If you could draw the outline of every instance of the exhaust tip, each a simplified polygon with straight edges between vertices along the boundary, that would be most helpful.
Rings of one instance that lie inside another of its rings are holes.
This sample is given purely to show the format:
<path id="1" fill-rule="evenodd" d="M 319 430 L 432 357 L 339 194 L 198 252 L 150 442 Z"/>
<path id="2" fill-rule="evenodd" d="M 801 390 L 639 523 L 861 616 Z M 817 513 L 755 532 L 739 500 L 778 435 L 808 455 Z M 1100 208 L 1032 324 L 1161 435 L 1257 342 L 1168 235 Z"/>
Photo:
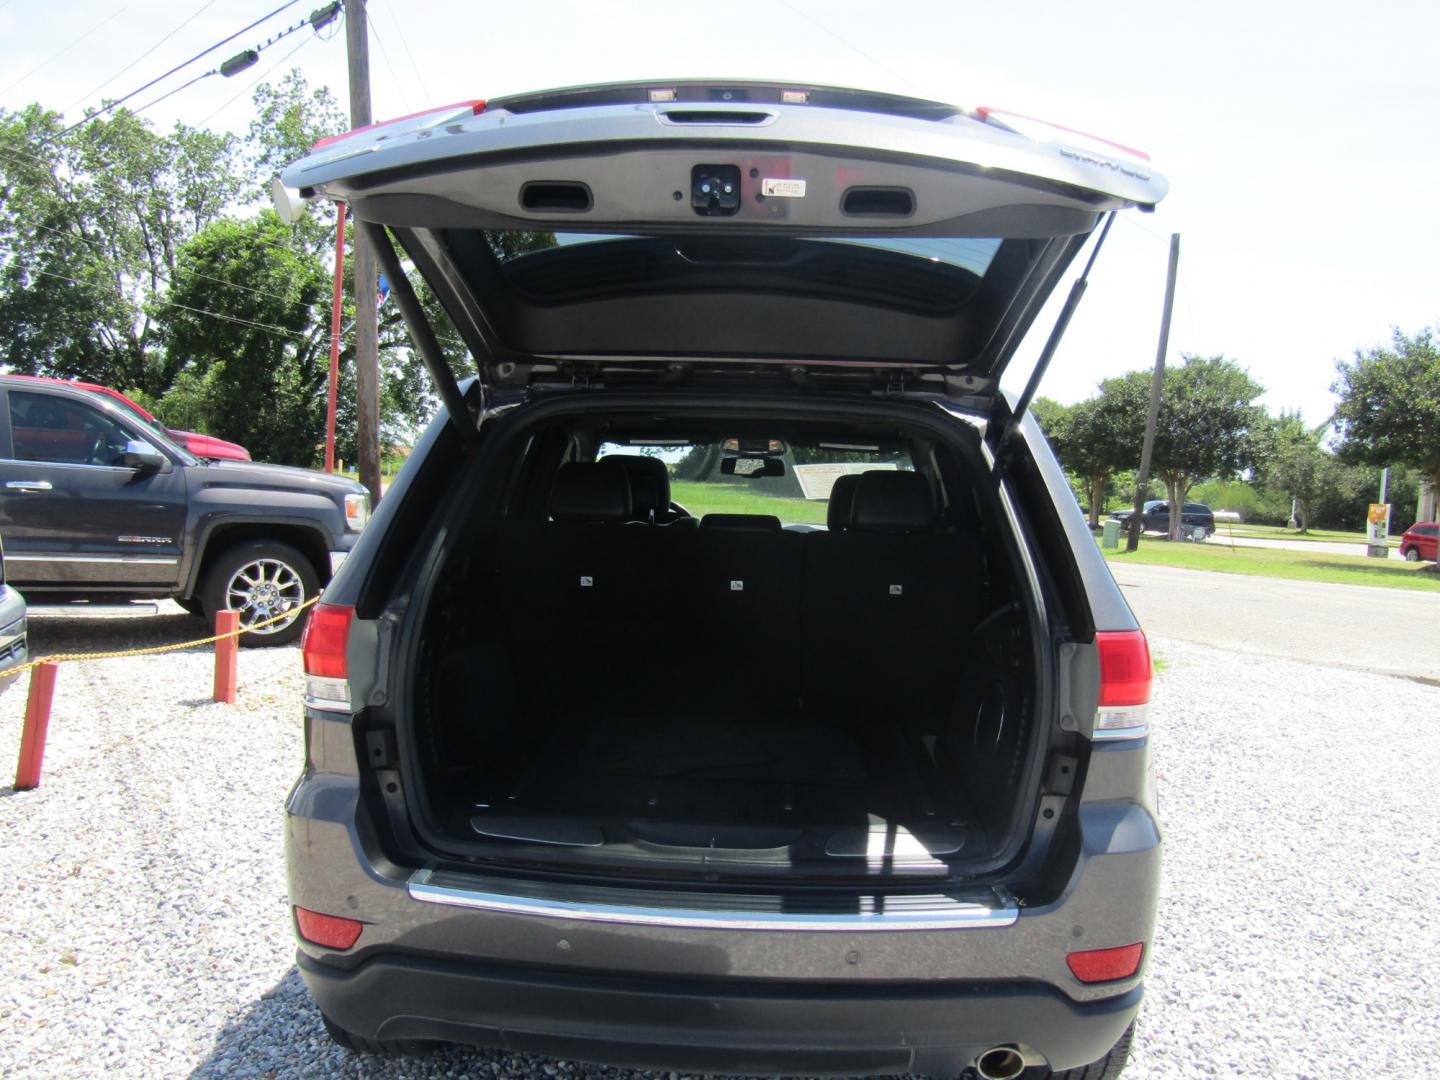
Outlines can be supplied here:
<path id="1" fill-rule="evenodd" d="M 1025 1065 L 1023 1057 L 1016 1049 L 1009 1047 L 995 1047 L 983 1053 L 977 1060 L 976 1070 L 981 1080 L 1018 1080 L 1024 1071 Z"/>

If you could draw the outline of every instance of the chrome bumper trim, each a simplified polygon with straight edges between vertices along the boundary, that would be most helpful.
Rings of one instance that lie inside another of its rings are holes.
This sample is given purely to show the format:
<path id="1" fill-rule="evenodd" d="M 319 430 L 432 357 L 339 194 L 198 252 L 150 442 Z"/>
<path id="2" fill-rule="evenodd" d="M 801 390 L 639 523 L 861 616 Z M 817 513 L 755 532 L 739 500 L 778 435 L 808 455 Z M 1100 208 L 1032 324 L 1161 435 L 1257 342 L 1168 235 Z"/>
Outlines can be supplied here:
<path id="1" fill-rule="evenodd" d="M 1004 928 L 1018 920 L 1018 907 L 1013 898 L 997 889 L 977 890 L 972 899 L 947 896 L 859 897 L 861 910 L 829 913 L 781 910 L 778 896 L 738 898 L 760 903 L 749 910 L 713 910 L 686 907 L 534 898 L 451 884 L 436 884 L 434 871 L 426 869 L 415 872 L 406 884 L 410 897 L 416 901 L 480 910 L 579 921 L 700 929 L 769 931 L 838 932 L 947 930 Z"/>

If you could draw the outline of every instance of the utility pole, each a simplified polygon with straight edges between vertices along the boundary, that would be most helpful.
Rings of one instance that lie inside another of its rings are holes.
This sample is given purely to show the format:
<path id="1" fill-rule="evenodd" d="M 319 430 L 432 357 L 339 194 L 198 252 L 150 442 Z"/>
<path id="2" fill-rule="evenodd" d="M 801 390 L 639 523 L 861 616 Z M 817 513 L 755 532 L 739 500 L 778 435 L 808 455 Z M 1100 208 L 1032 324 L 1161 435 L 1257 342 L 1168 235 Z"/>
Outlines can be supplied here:
<path id="1" fill-rule="evenodd" d="M 357 396 L 357 463 L 360 481 L 370 492 L 372 505 L 378 504 L 381 494 L 378 419 L 378 380 L 377 278 L 375 258 L 363 236 L 363 230 L 356 228 L 354 240 L 353 278 L 356 313 L 355 329 L 356 345 L 355 355 Z M 358 128 L 372 124 L 366 0 L 345 0 L 351 127 Z"/>
<path id="2" fill-rule="evenodd" d="M 1161 396 L 1178 267 L 1180 236 L 1176 232 L 1171 238 L 1166 288 L 1160 333 L 1153 375 L 1133 512 L 1129 523 L 1126 552 L 1134 552 L 1138 547 L 1152 454 Z M 1173 507 L 1169 508 L 1173 536 L 1175 527 L 1182 519 L 1183 507 Z"/>

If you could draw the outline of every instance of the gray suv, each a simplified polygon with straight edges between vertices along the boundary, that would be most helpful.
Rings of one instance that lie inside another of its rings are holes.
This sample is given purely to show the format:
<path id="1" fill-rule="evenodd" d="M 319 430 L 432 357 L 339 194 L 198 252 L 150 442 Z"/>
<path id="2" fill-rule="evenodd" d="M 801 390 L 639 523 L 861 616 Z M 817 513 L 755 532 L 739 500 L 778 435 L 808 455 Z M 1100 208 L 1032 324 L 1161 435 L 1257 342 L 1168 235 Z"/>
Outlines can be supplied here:
<path id="1" fill-rule="evenodd" d="M 683 82 L 585 87 L 453 107 L 334 139 L 288 169 L 275 188 L 282 213 L 321 197 L 349 203 L 374 249 L 444 404 L 316 609 L 304 636 L 306 762 L 287 804 L 287 855 L 300 970 L 335 1040 L 371 1052 L 458 1041 L 633 1067 L 704 1072 L 1115 1077 L 1128 1057 L 1154 919 L 1160 860 L 1146 714 L 1152 674 L 1145 638 L 1106 568 L 1042 434 L 1027 410 L 1115 211 L 1152 208 L 1166 187 L 1146 161 L 1110 146 L 1032 140 L 989 114 L 910 98 L 789 84 Z M 1084 266 L 1023 394 L 1002 395 L 997 383 L 1032 321 L 1074 262 Z M 446 358 L 407 272 L 422 277 L 470 355 Z"/>

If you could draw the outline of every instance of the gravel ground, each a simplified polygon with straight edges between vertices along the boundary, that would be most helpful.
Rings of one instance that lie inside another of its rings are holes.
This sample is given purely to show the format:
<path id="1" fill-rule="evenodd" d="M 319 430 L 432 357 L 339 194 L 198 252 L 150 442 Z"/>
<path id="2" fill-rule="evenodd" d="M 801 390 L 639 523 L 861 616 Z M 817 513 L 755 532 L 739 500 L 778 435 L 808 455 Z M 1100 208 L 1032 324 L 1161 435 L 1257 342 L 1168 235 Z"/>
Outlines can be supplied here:
<path id="1" fill-rule="evenodd" d="M 0 1069 L 4 1076 L 383 1077 L 618 1076 L 622 1073 L 518 1055 L 454 1049 L 423 1058 L 388 1061 L 345 1055 L 329 1045 L 292 965 L 278 812 L 300 761 L 299 652 L 289 649 L 242 652 L 237 706 L 210 703 L 211 652 L 63 665 L 60 674 L 42 787 L 26 794 L 0 788 Z M 1440 1038 L 1440 918 L 1434 895 L 1440 876 L 1440 827 L 1421 778 L 1440 773 L 1440 745 L 1428 723 L 1440 714 L 1440 690 L 1393 678 L 1254 657 L 1162 639 L 1154 644 L 1165 665 L 1157 687 L 1155 740 L 1168 845 L 1165 891 L 1132 1078 L 1412 1076 L 1424 1071 Z M 198 637 L 200 622 L 172 614 L 141 620 L 35 620 L 37 649 L 101 648 Z M 21 685 L 0 699 L 0 747 L 17 747 L 25 693 Z"/>

